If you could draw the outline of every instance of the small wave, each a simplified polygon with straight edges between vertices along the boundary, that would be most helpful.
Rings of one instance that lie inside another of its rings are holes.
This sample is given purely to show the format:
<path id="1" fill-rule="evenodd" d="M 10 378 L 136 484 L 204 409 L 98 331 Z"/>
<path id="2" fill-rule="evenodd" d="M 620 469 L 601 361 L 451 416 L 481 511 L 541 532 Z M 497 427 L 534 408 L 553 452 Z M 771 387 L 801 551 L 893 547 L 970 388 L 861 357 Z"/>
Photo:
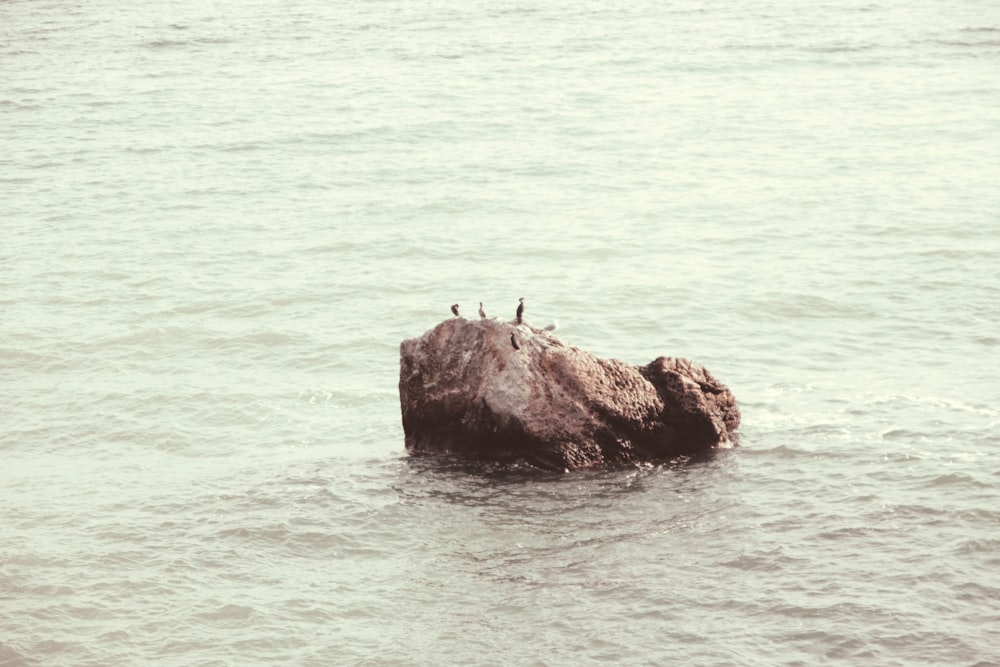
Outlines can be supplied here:
<path id="1" fill-rule="evenodd" d="M 985 539 L 972 539 L 964 541 L 955 549 L 955 553 L 962 555 L 967 555 L 983 553 L 992 554 L 997 554 L 1000 550 L 1000 539 L 994 538 L 987 538 Z"/>
<path id="2" fill-rule="evenodd" d="M 775 51 L 775 50 L 791 48 L 793 46 L 788 43 L 732 43 L 721 47 L 726 50 L 747 51 Z"/>
<path id="3" fill-rule="evenodd" d="M 721 563 L 723 566 L 748 571 L 762 571 L 766 572 L 781 571 L 784 565 L 793 563 L 797 560 L 783 554 L 781 548 L 777 548 L 770 551 L 752 554 L 741 554 L 734 559 Z"/>
<path id="4" fill-rule="evenodd" d="M 389 397 L 395 398 L 396 394 L 392 391 L 381 392 L 338 389 L 325 387 L 300 391 L 298 399 L 313 404 L 326 404 L 339 407 L 357 407 L 363 405 L 369 405 L 372 400 L 381 398 L 382 399 Z"/>
<path id="5" fill-rule="evenodd" d="M 35 664 L 35 661 L 29 661 L 11 645 L 0 642 L 0 665 L 13 667 L 17 667 L 22 665 Z"/>
<path id="6" fill-rule="evenodd" d="M 223 538 L 235 538 L 249 542 L 280 543 L 286 541 L 292 533 L 288 526 L 281 524 L 276 526 L 256 528 L 247 528 L 243 527 L 235 528 L 229 528 L 219 531 L 218 537 Z"/>
<path id="7" fill-rule="evenodd" d="M 153 40 L 140 43 L 141 47 L 153 49 L 165 49 L 185 47 L 190 45 L 190 42 L 183 40 L 173 40 L 161 39 L 159 40 Z"/>
<path id="8" fill-rule="evenodd" d="M 874 313 L 853 303 L 847 302 L 837 302 L 822 296 L 811 294 L 776 295 L 765 298 L 752 300 L 747 303 L 747 310 L 751 317 L 759 319 L 770 319 L 777 316 L 799 319 L 848 318 L 853 319 L 871 317 Z"/>
<path id="9" fill-rule="evenodd" d="M 223 152 L 243 152 L 256 151 L 265 148 L 265 146 L 259 143 L 253 142 L 243 142 L 222 146 L 217 149 Z"/>
<path id="10" fill-rule="evenodd" d="M 991 258 L 995 255 L 995 251 L 990 248 L 945 248 L 934 248 L 920 249 L 907 254 L 920 258 L 935 258 L 961 260 L 966 259 Z M 950 282 L 936 282 L 932 284 L 944 287 L 953 287 L 958 284 Z"/>
<path id="11" fill-rule="evenodd" d="M 365 242 L 346 239 L 338 239 L 318 245 L 314 245 L 301 249 L 302 255 L 315 255 L 336 257 L 365 250 L 370 245 Z"/>
<path id="12" fill-rule="evenodd" d="M 39 368 L 48 363 L 49 357 L 46 355 L 27 350 L 18 349 L 0 348 L 0 367 L 9 370 Z"/>
<path id="13" fill-rule="evenodd" d="M 822 532 L 817 534 L 818 539 L 831 540 L 836 540 L 862 538 L 867 538 L 880 531 L 872 527 L 864 526 L 853 526 L 849 527 L 844 527 Z"/>
<path id="14" fill-rule="evenodd" d="M 969 475 L 958 473 L 951 473 L 938 476 L 928 482 L 923 486 L 933 488 L 956 486 L 967 486 L 975 488 L 992 488 L 992 485 L 986 484 L 979 481 Z"/>
<path id="15" fill-rule="evenodd" d="M 742 555 L 733 560 L 720 563 L 724 567 L 729 567 L 741 570 L 750 571 L 760 571 L 769 572 L 780 571 L 783 569 L 781 565 L 768 558 L 755 557 L 751 556 Z"/>
<path id="16" fill-rule="evenodd" d="M 255 610 L 251 607 L 247 607 L 233 604 L 228 604 L 216 610 L 208 612 L 204 612 L 197 615 L 201 618 L 213 621 L 238 620 L 245 620 L 250 618 L 255 614 Z"/>
<path id="17" fill-rule="evenodd" d="M 868 51 L 876 47 L 872 45 L 855 46 L 851 45 L 826 45 L 824 46 L 819 46 L 801 47 L 800 50 L 808 52 L 819 53 L 848 53 Z"/>
<path id="18" fill-rule="evenodd" d="M 226 153 L 250 152 L 265 149 L 267 146 L 258 142 L 236 142 L 224 144 L 200 144 L 194 147 L 199 150 L 214 150 Z"/>
<path id="19" fill-rule="evenodd" d="M 1000 599 L 1000 589 L 994 586 L 987 585 L 977 582 L 967 582 L 956 585 L 955 589 L 958 594 L 958 599 L 976 603 L 985 603 L 988 605 L 994 605 L 996 600 Z M 997 545 L 994 545 L 993 551 L 995 552 Z M 995 665 L 998 663 L 989 663 Z"/>
<path id="20" fill-rule="evenodd" d="M 526 16 L 535 14 L 539 11 L 538 7 L 527 5 L 522 5 L 518 6 L 513 6 L 491 7 L 489 12 L 491 16 L 497 17 L 508 16 Z"/>
<path id="21" fill-rule="evenodd" d="M 884 432 L 881 436 L 883 440 L 898 441 L 904 442 L 926 438 L 927 435 L 919 432 L 901 428 L 897 428 Z"/>
<path id="22" fill-rule="evenodd" d="M 974 508 L 961 511 L 954 514 L 957 518 L 970 521 L 982 521 L 996 523 L 1000 523 L 1000 510 L 981 508 Z"/>
<path id="23" fill-rule="evenodd" d="M 943 409 L 958 412 L 974 413 L 985 416 L 994 417 L 1000 416 L 1000 412 L 994 407 L 986 404 L 968 403 L 952 399 L 932 397 L 924 397 L 898 394 L 896 395 L 874 396 L 868 395 L 864 398 L 872 405 L 895 405 L 903 403 L 914 404 L 919 407 Z M 892 429 L 886 433 L 893 433 L 899 429 Z"/>
<path id="24" fill-rule="evenodd" d="M 993 47 L 1000 46 L 1000 39 L 987 39 L 974 41 L 966 40 L 931 40 L 931 42 L 942 46 L 963 47 L 981 48 L 982 47 Z"/>
<path id="25" fill-rule="evenodd" d="M 158 153 L 164 150 L 163 147 L 141 146 L 128 146 L 123 149 L 125 153 L 128 153 L 142 155 Z"/>
<path id="26" fill-rule="evenodd" d="M 802 459 L 812 459 L 822 455 L 827 455 L 829 452 L 817 452 L 800 449 L 784 445 L 780 445 L 775 447 L 766 449 L 754 448 L 750 448 L 743 450 L 743 455 L 752 457 L 759 456 L 774 457 L 787 460 Z"/>
<path id="27" fill-rule="evenodd" d="M 951 512 L 946 510 L 939 509 L 921 505 L 887 505 L 883 507 L 883 511 L 902 518 L 911 518 L 920 521 L 927 521 L 931 518 L 938 519 L 947 519 L 951 518 Z"/>

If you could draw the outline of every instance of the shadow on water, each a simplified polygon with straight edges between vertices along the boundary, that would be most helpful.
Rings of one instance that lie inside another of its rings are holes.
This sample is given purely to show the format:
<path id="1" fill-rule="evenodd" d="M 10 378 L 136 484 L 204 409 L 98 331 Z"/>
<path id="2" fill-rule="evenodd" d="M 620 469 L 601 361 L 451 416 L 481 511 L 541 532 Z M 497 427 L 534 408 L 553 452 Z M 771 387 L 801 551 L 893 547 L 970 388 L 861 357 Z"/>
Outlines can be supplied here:
<path id="1" fill-rule="evenodd" d="M 476 476 L 500 482 L 549 481 L 575 480 L 581 477 L 614 475 L 623 472 L 662 470 L 682 471 L 711 465 L 725 460 L 731 449 L 712 449 L 688 455 L 675 457 L 661 462 L 568 471 L 555 471 L 541 468 L 524 463 L 499 463 L 476 461 L 454 456 L 409 455 L 402 458 L 415 472 L 426 474 Z"/>
<path id="2" fill-rule="evenodd" d="M 692 492 L 718 484 L 721 478 L 729 476 L 735 463 L 735 449 L 720 449 L 674 458 L 663 462 L 619 467 L 558 472 L 540 469 L 525 465 L 504 465 L 471 461 L 454 457 L 428 456 L 407 456 L 401 459 L 408 481 L 395 488 L 402 496 L 450 496 L 455 503 L 465 504 L 497 495 L 552 494 L 581 492 L 592 497 L 644 491 L 650 481 L 658 485 L 665 479 L 672 488 Z"/>

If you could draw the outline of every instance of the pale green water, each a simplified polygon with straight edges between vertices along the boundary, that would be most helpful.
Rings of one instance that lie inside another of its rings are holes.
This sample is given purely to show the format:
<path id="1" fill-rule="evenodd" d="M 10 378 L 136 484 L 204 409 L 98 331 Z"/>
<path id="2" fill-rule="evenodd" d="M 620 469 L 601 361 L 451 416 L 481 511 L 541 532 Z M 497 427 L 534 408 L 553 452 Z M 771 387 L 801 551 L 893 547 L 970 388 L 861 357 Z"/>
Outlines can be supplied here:
<path id="1" fill-rule="evenodd" d="M 78 6 L 56 1 L 0 4 L 0 665 L 572 665 L 585 664 L 772 665 L 1000 665 L 999 384 L 996 379 L 1000 322 L 1000 10 L 995 3 L 658 3 L 180 3 L 143 7 L 101 2 Z M 520 295 L 536 325 L 558 319 L 563 340 L 603 355 L 642 364 L 662 354 L 692 357 L 733 388 L 743 410 L 742 448 L 682 467 L 532 477 L 439 466 L 405 457 L 396 389 L 399 343 L 447 317 L 450 303 L 511 317 Z"/>

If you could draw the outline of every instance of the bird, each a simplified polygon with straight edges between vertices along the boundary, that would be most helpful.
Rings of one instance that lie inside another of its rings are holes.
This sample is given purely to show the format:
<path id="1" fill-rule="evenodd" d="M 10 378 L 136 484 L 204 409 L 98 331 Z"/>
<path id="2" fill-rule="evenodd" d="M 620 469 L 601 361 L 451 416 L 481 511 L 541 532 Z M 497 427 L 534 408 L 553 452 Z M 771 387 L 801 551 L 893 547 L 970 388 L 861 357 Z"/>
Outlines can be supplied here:
<path id="1" fill-rule="evenodd" d="M 558 327 L 558 322 L 559 321 L 555 320 L 553 322 L 548 325 L 544 327 L 544 330 L 549 331 L 555 331 Z"/>
<path id="2" fill-rule="evenodd" d="M 455 317 L 459 317 L 459 307 L 457 303 L 451 306 L 451 311 Z"/>
<path id="3" fill-rule="evenodd" d="M 518 324 L 522 324 L 522 317 L 524 309 L 524 299 L 522 296 L 519 300 L 519 304 L 516 311 L 516 320 Z"/>
<path id="4" fill-rule="evenodd" d="M 512 331 L 510 338 L 510 340 L 514 350 L 519 350 L 520 348 L 516 340 L 515 335 Z"/>
<path id="5" fill-rule="evenodd" d="M 485 319 L 486 317 L 485 311 L 484 311 L 482 302 L 479 302 L 479 315 L 481 319 Z"/>

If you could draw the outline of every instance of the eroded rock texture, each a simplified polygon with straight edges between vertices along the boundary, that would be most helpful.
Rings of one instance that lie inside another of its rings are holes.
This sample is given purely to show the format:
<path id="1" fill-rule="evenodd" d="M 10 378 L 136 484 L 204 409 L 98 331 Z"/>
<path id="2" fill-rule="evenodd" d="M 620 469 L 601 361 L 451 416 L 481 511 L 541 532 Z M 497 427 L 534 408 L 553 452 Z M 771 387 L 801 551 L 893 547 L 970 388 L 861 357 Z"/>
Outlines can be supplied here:
<path id="1" fill-rule="evenodd" d="M 566 344 L 553 334 L 528 325 L 491 319 L 470 320 L 454 317 L 444 321 L 420 337 L 402 342 L 399 390 L 407 451 L 413 454 L 444 454 L 497 463 L 524 463 L 548 469 L 569 469 L 659 461 L 716 447 L 730 447 L 741 417 L 733 394 L 698 363 L 679 358 L 661 357 L 641 368 L 615 360 L 605 360 Z M 520 350 L 511 344 L 512 332 Z"/>

